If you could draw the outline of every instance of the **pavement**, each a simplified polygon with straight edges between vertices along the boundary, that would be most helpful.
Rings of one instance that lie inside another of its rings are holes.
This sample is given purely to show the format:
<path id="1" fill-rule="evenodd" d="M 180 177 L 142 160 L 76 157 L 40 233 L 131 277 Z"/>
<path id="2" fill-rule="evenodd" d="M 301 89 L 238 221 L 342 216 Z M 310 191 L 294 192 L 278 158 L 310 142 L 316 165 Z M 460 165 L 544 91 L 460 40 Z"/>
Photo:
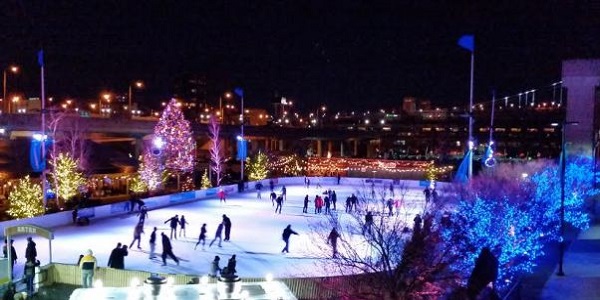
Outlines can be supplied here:
<path id="1" fill-rule="evenodd" d="M 573 235 L 574 239 L 568 244 L 564 257 L 563 270 L 566 276 L 560 276 L 556 275 L 558 269 L 557 260 L 558 256 L 556 251 L 549 253 L 548 257 L 553 258 L 554 262 L 553 267 L 549 268 L 542 263 L 541 268 L 524 280 L 524 283 L 521 289 L 521 299 L 564 300 L 593 300 L 600 299 L 600 222 L 596 222 L 587 230 Z M 545 283 L 538 294 L 535 290 L 536 280 L 539 284 L 546 277 Z M 558 249 L 558 245 L 555 244 L 553 249 Z"/>

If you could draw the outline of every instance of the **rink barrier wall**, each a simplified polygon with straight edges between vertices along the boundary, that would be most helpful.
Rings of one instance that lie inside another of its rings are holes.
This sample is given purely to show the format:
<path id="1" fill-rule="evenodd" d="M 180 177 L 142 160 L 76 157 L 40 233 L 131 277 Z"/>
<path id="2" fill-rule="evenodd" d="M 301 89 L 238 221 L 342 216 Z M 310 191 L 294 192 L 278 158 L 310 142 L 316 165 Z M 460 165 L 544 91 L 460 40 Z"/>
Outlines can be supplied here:
<path id="1" fill-rule="evenodd" d="M 299 299 L 326 299 L 336 297 L 336 292 L 327 288 L 333 286 L 337 289 L 342 290 L 349 290 L 352 281 L 349 277 L 337 276 L 335 277 L 297 278 L 276 278 L 275 280 L 285 283 L 293 294 Z M 50 286 L 54 284 L 65 284 L 77 286 L 81 286 L 81 269 L 76 265 L 55 263 L 41 267 L 39 278 L 39 286 Z M 140 283 L 152 275 L 150 272 L 127 270 L 121 270 L 103 267 L 96 268 L 93 281 L 100 279 L 105 287 L 129 287 L 133 278 L 138 278 Z M 157 273 L 165 278 L 172 277 L 174 280 L 174 284 L 181 285 L 190 283 L 193 279 L 197 279 L 200 276 L 186 275 L 180 275 L 164 273 Z M 242 282 L 248 283 L 257 282 L 264 282 L 266 278 L 242 278 Z M 209 283 L 217 283 L 216 278 L 209 278 Z"/>

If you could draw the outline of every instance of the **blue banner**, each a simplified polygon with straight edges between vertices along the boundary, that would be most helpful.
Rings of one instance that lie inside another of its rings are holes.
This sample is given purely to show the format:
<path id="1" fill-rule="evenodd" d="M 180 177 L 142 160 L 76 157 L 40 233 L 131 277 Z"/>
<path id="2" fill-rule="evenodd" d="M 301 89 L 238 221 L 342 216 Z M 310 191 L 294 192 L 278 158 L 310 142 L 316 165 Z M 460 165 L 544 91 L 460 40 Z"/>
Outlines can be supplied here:
<path id="1" fill-rule="evenodd" d="M 247 154 L 247 142 L 246 140 L 238 139 L 237 142 L 237 159 L 240 160 L 246 160 Z"/>

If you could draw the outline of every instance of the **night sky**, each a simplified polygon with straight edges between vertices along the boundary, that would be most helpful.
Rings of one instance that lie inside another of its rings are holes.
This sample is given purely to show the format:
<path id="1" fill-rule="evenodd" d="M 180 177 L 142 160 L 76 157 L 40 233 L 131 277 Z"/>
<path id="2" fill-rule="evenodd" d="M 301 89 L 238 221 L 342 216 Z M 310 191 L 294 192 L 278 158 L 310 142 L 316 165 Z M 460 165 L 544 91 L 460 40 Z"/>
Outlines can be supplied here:
<path id="1" fill-rule="evenodd" d="M 131 80 L 141 79 L 146 82 L 145 98 L 157 101 L 170 97 L 176 79 L 186 74 L 206 74 L 209 80 L 209 97 L 214 98 L 220 92 L 240 86 L 245 90 L 247 106 L 268 106 L 276 94 L 287 96 L 305 110 L 324 103 L 336 109 L 399 107 L 402 97 L 409 95 L 431 99 L 436 105 L 468 104 L 469 70 L 469 52 L 457 46 L 456 41 L 461 35 L 471 33 L 476 36 L 476 59 L 475 80 L 476 100 L 488 99 L 493 88 L 500 94 L 509 94 L 549 84 L 560 79 L 561 59 L 600 57 L 600 4 L 577 6 L 556 1 L 504 1 L 500 4 L 490 4 L 497 1 L 449 1 L 445 4 L 396 4 L 403 1 L 86 1 L 5 1 L 0 10 L 0 64 L 18 63 L 24 67 L 23 73 L 11 79 L 11 84 L 33 97 L 39 93 L 39 73 L 35 51 L 43 44 L 45 50 L 48 94 L 60 97 L 95 98 L 103 90 L 125 93 Z"/>

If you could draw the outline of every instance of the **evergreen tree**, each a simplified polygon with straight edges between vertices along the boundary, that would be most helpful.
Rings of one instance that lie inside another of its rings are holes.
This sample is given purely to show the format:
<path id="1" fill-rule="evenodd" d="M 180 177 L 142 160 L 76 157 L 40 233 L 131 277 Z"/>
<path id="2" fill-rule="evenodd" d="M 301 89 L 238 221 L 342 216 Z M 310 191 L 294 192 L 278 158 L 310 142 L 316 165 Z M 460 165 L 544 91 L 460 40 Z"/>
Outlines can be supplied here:
<path id="1" fill-rule="evenodd" d="M 212 187 L 210 181 L 208 177 L 208 173 L 207 170 L 205 170 L 202 176 L 201 183 L 201 188 L 203 189 L 207 189 Z"/>
<path id="2" fill-rule="evenodd" d="M 56 159 L 51 161 L 53 172 L 51 175 L 56 186 L 54 187 L 56 192 L 57 198 L 65 202 L 68 201 L 78 193 L 78 190 L 81 185 L 85 184 L 85 179 L 82 173 L 78 169 L 79 163 L 68 154 L 60 153 Z"/>
<path id="3" fill-rule="evenodd" d="M 266 179 L 269 173 L 268 166 L 269 161 L 267 155 L 259 151 L 253 158 L 249 158 L 246 166 L 249 180 L 253 181 L 258 180 Z"/>
<path id="4" fill-rule="evenodd" d="M 189 121 L 185 120 L 182 112 L 176 100 L 172 99 L 165 108 L 160 119 L 156 125 L 154 131 L 155 137 L 160 137 L 165 143 L 162 150 L 162 155 L 164 159 L 164 165 L 167 170 L 177 173 L 182 172 L 189 172 L 193 170 L 194 164 L 194 158 L 195 142 L 193 138 Z"/>
<path id="5" fill-rule="evenodd" d="M 29 218 L 44 214 L 44 209 L 42 201 L 42 189 L 40 184 L 32 183 L 28 175 L 24 178 L 20 179 L 14 188 L 10 193 L 8 197 L 9 207 L 7 214 L 16 219 Z"/>
<path id="6" fill-rule="evenodd" d="M 143 193 L 147 191 L 148 190 L 148 186 L 139 173 L 134 175 L 131 179 L 129 186 L 130 191 L 134 192 L 135 193 Z"/>

